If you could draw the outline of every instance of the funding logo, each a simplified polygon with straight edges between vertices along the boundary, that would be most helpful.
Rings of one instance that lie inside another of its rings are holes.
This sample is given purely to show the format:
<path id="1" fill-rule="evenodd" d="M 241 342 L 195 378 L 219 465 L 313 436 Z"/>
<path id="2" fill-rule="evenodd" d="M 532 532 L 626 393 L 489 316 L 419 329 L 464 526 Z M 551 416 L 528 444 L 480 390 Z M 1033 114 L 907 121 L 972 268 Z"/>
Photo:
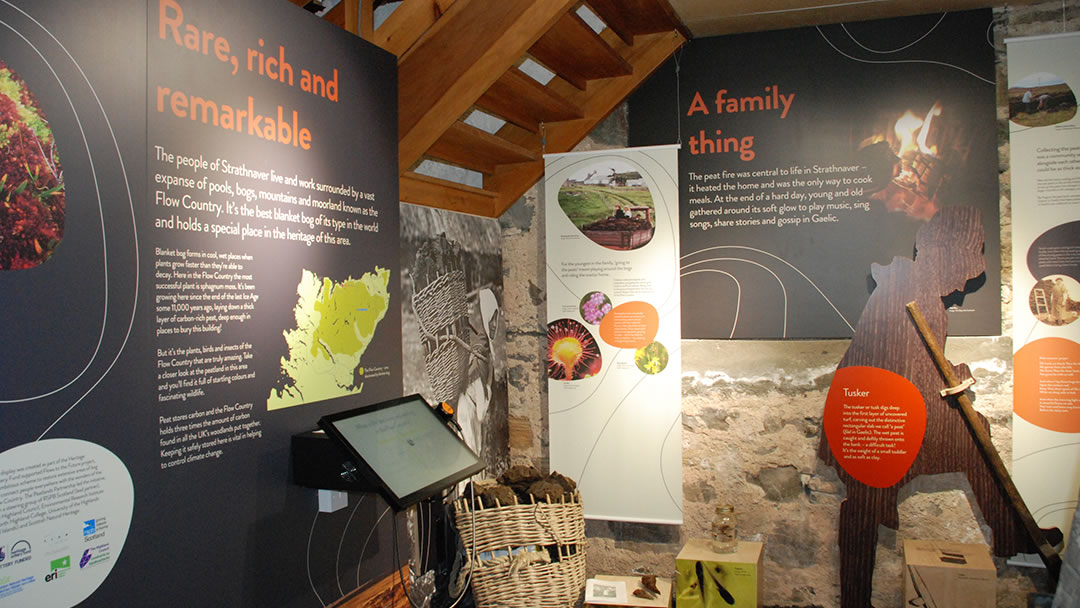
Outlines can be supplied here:
<path id="1" fill-rule="evenodd" d="M 63 577 L 71 567 L 71 562 L 70 555 L 59 558 L 50 561 L 50 572 L 45 577 L 45 582 L 51 582 Z"/>
<path id="2" fill-rule="evenodd" d="M 17 563 L 24 560 L 21 558 L 27 558 L 31 553 L 31 546 L 29 542 L 25 540 L 20 540 L 11 545 L 9 552 L 9 557 L 13 562 Z"/>
<path id="3" fill-rule="evenodd" d="M 20 540 L 10 545 L 0 545 L 0 570 L 29 560 L 30 559 L 31 547 L 28 541 L 24 540 Z"/>
<path id="4" fill-rule="evenodd" d="M 108 527 L 107 518 L 95 518 L 83 522 L 83 534 L 84 542 L 90 542 L 104 536 Z"/>
<path id="5" fill-rule="evenodd" d="M 90 547 L 84 550 L 79 561 L 79 568 L 84 569 L 93 567 L 101 563 L 109 561 L 110 557 L 109 544 L 105 543 Z"/>

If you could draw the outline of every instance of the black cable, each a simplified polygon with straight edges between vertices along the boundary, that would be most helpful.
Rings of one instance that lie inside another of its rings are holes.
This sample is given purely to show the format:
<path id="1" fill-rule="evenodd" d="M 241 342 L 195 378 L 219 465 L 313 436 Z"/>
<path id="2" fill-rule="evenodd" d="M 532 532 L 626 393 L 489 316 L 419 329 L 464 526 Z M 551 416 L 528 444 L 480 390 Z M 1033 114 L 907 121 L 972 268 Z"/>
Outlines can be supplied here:
<path id="1" fill-rule="evenodd" d="M 476 566 L 476 513 L 475 504 L 470 504 L 470 508 L 472 519 L 472 559 L 468 560 L 469 572 L 466 580 L 458 596 L 448 608 L 456 608 L 468 592 L 471 582 L 473 571 Z M 405 584 L 399 565 L 398 533 L 397 514 L 393 518 L 393 560 L 398 573 L 399 582 L 411 608 L 418 608 L 414 602 Z M 470 484 L 470 500 L 475 502 L 475 493 L 472 484 Z M 466 551 L 466 560 L 469 555 Z"/>
<path id="2" fill-rule="evenodd" d="M 418 608 L 414 602 L 404 581 L 400 566 L 398 543 L 399 544 L 398 534 L 397 513 L 393 518 L 393 538 L 392 540 L 394 564 L 397 571 L 400 584 L 411 608 Z"/>
<path id="3" fill-rule="evenodd" d="M 459 595 L 452 604 L 446 608 L 455 608 L 467 594 L 471 583 L 472 575 L 476 560 L 476 509 L 474 503 L 470 503 L 470 509 L 472 517 L 472 560 L 468 560 L 469 568 L 469 573 Z M 399 581 L 411 608 L 418 608 L 414 602 L 404 581 L 399 564 L 398 531 L 397 514 L 395 513 L 393 520 L 393 554 L 394 566 L 397 570 Z M 448 424 L 452 429 L 456 429 L 456 434 L 464 441 L 463 433 L 461 427 L 451 415 L 445 418 Z M 422 561 L 422 541 L 419 537 L 422 531 L 418 525 L 417 530 L 419 553 Z M 475 501 L 475 493 L 472 483 L 469 484 L 470 494 L 470 501 Z M 446 412 L 441 407 L 434 408 L 437 413 L 442 412 Z M 432 517 L 429 510 L 429 520 Z M 468 559 L 468 554 L 466 551 L 466 559 Z M 429 531 L 429 543 L 431 534 Z M 448 593 L 449 591 L 449 581 L 448 583 Z M 419 506 L 415 507 L 419 510 Z M 423 569 L 422 563 L 420 566 Z"/>

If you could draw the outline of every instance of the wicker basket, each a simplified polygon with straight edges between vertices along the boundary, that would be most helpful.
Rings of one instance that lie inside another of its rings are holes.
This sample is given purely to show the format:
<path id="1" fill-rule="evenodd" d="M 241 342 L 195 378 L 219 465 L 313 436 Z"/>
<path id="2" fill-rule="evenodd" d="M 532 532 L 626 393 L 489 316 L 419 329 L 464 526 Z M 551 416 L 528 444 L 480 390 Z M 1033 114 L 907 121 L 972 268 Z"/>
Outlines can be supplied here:
<path id="1" fill-rule="evenodd" d="M 571 501 L 555 503 L 517 504 L 475 509 L 475 555 L 473 551 L 474 513 L 465 499 L 456 502 L 456 525 L 473 568 L 471 583 L 478 608 L 565 608 L 575 606 L 585 586 L 586 572 L 586 545 L 584 515 L 580 496 L 576 494 Z M 508 558 L 472 561 L 475 556 L 498 550 L 506 550 L 531 545 L 549 548 L 559 557 L 550 563 L 530 563 Z"/>

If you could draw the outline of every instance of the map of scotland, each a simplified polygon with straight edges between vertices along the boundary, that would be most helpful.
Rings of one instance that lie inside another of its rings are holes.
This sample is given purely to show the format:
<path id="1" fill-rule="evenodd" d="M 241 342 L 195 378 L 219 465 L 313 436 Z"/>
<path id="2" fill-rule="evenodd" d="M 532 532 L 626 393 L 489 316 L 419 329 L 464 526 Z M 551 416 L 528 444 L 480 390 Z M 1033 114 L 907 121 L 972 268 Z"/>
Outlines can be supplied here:
<path id="1" fill-rule="evenodd" d="M 294 309 L 296 328 L 282 332 L 288 347 L 288 354 L 281 358 L 280 375 L 267 400 L 267 410 L 274 410 L 359 393 L 363 389 L 364 374 L 361 359 L 391 303 L 388 289 L 390 270 L 376 267 L 372 273 L 338 282 L 305 269 L 297 288 L 298 301 Z"/>

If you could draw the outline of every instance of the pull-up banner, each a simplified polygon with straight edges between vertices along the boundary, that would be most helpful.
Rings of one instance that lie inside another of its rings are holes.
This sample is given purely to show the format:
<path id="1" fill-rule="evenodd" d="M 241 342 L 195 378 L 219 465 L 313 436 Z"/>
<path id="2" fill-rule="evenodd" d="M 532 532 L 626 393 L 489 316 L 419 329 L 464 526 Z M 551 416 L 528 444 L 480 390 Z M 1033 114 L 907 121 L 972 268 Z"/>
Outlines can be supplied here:
<path id="1" fill-rule="evenodd" d="M 1080 488 L 1080 351 L 1080 205 L 1080 121 L 1077 117 L 1076 87 L 1080 85 L 1080 68 L 1073 59 L 1080 54 L 1080 35 L 1074 33 L 1006 40 L 1008 51 L 1011 191 L 1013 226 L 1014 413 L 1013 424 L 1013 475 L 1025 501 L 1040 527 L 1069 531 Z"/>
<path id="2" fill-rule="evenodd" d="M 681 524 L 681 380 L 676 161 L 677 146 L 547 155 L 545 176 L 548 315 L 547 365 L 551 467 L 579 482 L 587 517 L 610 520 Z"/>

